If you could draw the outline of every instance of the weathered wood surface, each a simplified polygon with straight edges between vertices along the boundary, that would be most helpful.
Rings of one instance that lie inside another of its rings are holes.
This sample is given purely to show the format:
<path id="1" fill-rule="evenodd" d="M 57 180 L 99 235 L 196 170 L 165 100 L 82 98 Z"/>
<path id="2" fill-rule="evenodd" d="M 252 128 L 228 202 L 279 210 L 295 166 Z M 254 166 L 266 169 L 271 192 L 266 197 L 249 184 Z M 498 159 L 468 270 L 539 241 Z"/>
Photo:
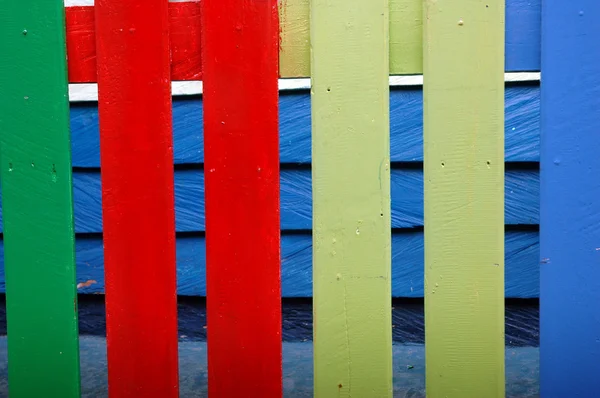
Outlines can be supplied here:
<path id="1" fill-rule="evenodd" d="M 540 69 L 540 24 L 541 0 L 508 0 L 506 10 L 506 62 L 505 67 L 507 71 L 532 71 Z M 422 0 L 390 0 L 390 73 L 395 75 L 402 74 L 422 74 Z M 169 4 L 172 57 L 172 80 L 193 80 L 202 78 L 201 51 L 201 3 L 197 1 L 177 1 Z M 301 77 L 310 75 L 310 47 L 309 0 L 279 0 L 279 11 L 281 24 L 280 77 Z M 67 36 L 70 82 L 96 82 L 95 38 L 94 11 L 88 0 L 74 0 L 67 3 L 86 6 L 67 7 Z"/>
<path id="2" fill-rule="evenodd" d="M 510 162 L 539 162 L 539 106 L 540 96 L 539 83 L 524 85 L 508 85 L 505 94 L 505 161 Z M 419 162 L 423 160 L 423 96 L 421 87 L 392 89 L 390 93 L 390 153 L 392 162 Z M 294 93 L 281 93 L 279 103 L 279 137 L 280 161 L 284 164 L 307 164 L 311 162 L 311 107 L 309 94 L 308 90 Z M 198 98 L 180 98 L 173 99 L 173 116 L 174 152 L 175 164 L 197 164 L 204 162 L 203 139 L 203 101 Z M 79 103 L 71 105 L 71 121 L 73 141 L 73 165 L 77 167 L 99 167 L 98 114 L 96 103 Z"/>

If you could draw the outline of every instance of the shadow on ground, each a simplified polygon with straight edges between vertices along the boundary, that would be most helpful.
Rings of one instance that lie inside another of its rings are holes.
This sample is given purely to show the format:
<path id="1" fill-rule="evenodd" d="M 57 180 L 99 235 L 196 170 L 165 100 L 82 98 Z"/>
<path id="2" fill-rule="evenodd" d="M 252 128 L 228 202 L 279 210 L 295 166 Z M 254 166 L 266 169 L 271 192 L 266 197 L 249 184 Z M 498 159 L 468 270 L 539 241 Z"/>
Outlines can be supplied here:
<path id="1" fill-rule="evenodd" d="M 393 349 L 394 371 L 394 397 L 401 398 L 425 397 L 425 353 L 424 346 L 420 344 L 405 345 L 401 344 L 394 344 Z M 516 398 L 531 398 L 539 396 L 539 349 L 535 347 L 511 347 L 506 349 L 506 373 L 507 387 L 506 396 Z M 283 343 L 283 374 L 284 397 L 313 397 L 313 360 L 312 342 L 301 342 Z M 82 397 L 93 398 L 107 397 L 107 374 L 106 341 L 103 337 L 89 336 L 82 336 L 80 340 L 82 387 Z M 207 368 L 206 343 L 201 341 L 179 341 L 180 376 L 180 398 L 207 397 Z M 6 337 L 0 337 L 0 396 L 7 397 L 7 354 Z"/>

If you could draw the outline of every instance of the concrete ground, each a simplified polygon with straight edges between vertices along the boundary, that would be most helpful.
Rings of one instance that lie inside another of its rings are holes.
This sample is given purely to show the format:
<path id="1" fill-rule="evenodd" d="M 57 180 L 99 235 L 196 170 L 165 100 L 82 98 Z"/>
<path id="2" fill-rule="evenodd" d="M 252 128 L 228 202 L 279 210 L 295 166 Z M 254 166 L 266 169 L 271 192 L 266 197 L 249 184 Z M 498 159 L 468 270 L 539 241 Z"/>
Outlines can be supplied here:
<path id="1" fill-rule="evenodd" d="M 539 396 L 539 347 L 515 347 L 506 349 L 506 397 L 526 398 Z M 425 397 L 425 366 L 423 345 L 413 345 L 393 344 L 394 368 L 394 397 L 401 398 Z M 312 397 L 313 374 L 312 353 L 312 342 L 283 342 L 283 375 L 284 397 Z M 107 397 L 107 377 L 106 340 L 102 337 L 82 336 L 80 340 L 82 385 L 82 397 Z M 207 370 L 206 343 L 199 341 L 179 341 L 180 361 L 180 394 L 181 398 L 194 397 L 207 397 Z M 7 354 L 6 337 L 0 337 L 0 397 L 7 397 Z"/>

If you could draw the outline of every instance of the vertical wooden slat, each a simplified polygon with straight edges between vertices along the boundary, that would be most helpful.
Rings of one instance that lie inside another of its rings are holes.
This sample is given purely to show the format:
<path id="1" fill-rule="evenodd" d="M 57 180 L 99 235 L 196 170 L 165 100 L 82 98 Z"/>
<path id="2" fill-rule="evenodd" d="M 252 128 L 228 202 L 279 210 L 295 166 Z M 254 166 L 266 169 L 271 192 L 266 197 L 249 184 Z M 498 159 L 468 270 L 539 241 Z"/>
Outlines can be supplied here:
<path id="1" fill-rule="evenodd" d="M 504 397 L 504 155 L 504 0 L 475 2 L 468 0 L 440 1 L 426 0 L 424 14 L 424 123 L 425 259 L 425 313 L 426 385 L 428 397 Z"/>
<path id="2" fill-rule="evenodd" d="M 207 303 L 209 396 L 218 397 L 276 397 L 282 395 L 279 184 L 278 111 L 278 47 L 279 33 L 276 0 L 204 0 L 202 14 L 204 105 L 207 286 Z"/>
<path id="3" fill-rule="evenodd" d="M 467 0 L 441 2 L 426 0 L 424 14 L 424 143 L 425 237 L 425 303 L 426 385 L 428 397 L 504 397 L 504 167 L 504 79 L 504 1 L 474 2 Z"/>
<path id="4" fill-rule="evenodd" d="M 415 74 L 422 74 L 422 14 L 423 4 L 422 0 L 389 0 L 389 51 L 390 73 L 394 75 Z M 310 0 L 279 0 L 281 33 L 280 42 L 280 77 L 306 77 L 311 76 L 310 54 L 310 25 L 309 21 L 310 9 Z"/>
<path id="5" fill-rule="evenodd" d="M 392 397 L 391 307 L 391 248 L 389 134 L 389 103 L 388 0 L 312 0 L 310 19 L 312 51 L 311 67 L 312 73 L 313 238 L 314 316 L 314 351 L 315 397 Z"/>
<path id="6" fill-rule="evenodd" d="M 7 0 L 0 3 L 0 136 L 0 173 L 2 190 L 8 333 L 9 387 L 10 397 L 32 397 L 36 396 L 79 397 L 79 368 L 77 312 L 75 273 L 71 162 L 64 15 L 63 3 L 59 1 Z"/>
<path id="7" fill-rule="evenodd" d="M 103 213 L 106 291 L 109 393 L 113 397 L 178 397 L 178 388 L 174 192 L 168 20 L 168 0 L 96 0 L 96 19 Z"/>
<path id="8" fill-rule="evenodd" d="M 390 74 L 398 75 L 409 74 L 418 74 L 422 73 L 423 67 L 423 29 L 422 25 L 423 7 L 423 0 L 390 0 Z"/>
<path id="9" fill-rule="evenodd" d="M 540 373 L 541 395 L 546 398 L 561 397 L 600 397 L 600 381 L 597 362 L 600 355 L 600 316 L 597 309 L 600 296 L 600 156 L 600 55 L 597 44 L 600 37 L 600 2 L 593 0 L 570 1 L 543 1 L 542 22 L 542 72 L 541 101 L 542 117 L 541 154 L 540 253 L 541 257 L 540 338 Z"/>

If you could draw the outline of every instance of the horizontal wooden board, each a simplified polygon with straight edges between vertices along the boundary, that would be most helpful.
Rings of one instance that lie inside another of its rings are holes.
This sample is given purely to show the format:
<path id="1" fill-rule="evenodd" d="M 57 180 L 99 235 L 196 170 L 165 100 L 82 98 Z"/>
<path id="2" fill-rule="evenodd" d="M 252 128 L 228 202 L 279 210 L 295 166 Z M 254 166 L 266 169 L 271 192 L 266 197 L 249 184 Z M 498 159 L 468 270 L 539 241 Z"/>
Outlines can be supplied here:
<path id="1" fill-rule="evenodd" d="M 312 226 L 312 201 L 311 172 L 307 169 L 299 170 L 282 170 L 280 179 L 281 209 L 281 230 L 310 230 Z M 394 168 L 391 172 L 392 213 L 392 228 L 407 228 L 423 226 L 423 173 L 421 169 Z M 506 172 L 505 191 L 506 200 L 505 211 L 505 223 L 511 225 L 521 224 L 534 225 L 539 223 L 539 179 L 537 170 L 510 170 Z M 200 170 L 176 170 L 175 175 L 175 189 L 176 227 L 178 232 L 196 232 L 205 230 L 204 193 L 204 173 Z M 77 233 L 95 233 L 102 232 L 100 172 L 94 170 L 76 170 L 73 177 L 75 218 L 75 227 Z M 2 227 L 2 215 L 0 206 L 0 232 Z"/>
<path id="2" fill-rule="evenodd" d="M 539 161 L 539 119 L 540 109 L 539 84 L 508 86 L 505 95 L 505 154 L 506 161 Z M 411 162 L 423 160 L 423 103 L 422 90 L 418 88 L 394 89 L 390 94 L 390 145 L 392 162 Z M 283 164 L 311 162 L 311 108 L 309 92 L 281 93 L 279 104 L 280 159 Z M 175 98 L 173 105 L 174 157 L 176 164 L 202 163 L 204 159 L 203 152 L 203 107 L 201 98 L 186 98 Z M 96 104 L 92 103 L 71 104 L 71 119 L 73 167 L 100 167 L 99 149 L 98 112 Z"/>
<path id="3" fill-rule="evenodd" d="M 506 280 L 505 291 L 507 297 L 526 298 L 535 298 L 539 296 L 539 254 L 538 233 L 534 231 L 507 231 L 506 236 Z M 405 231 L 392 233 L 392 296 L 397 297 L 423 297 L 423 264 L 424 252 L 423 233 L 419 231 Z M 283 234 L 281 241 L 282 271 L 282 297 L 312 297 L 312 239 L 311 234 Z M 199 236 L 179 236 L 177 240 L 177 278 L 179 295 L 206 296 L 205 251 L 204 238 Z M 77 278 L 79 285 L 79 293 L 104 293 L 103 253 L 101 236 L 78 236 L 76 242 Z M 3 253 L 3 246 L 0 240 L 0 293 L 5 292 Z M 132 279 L 131 284 L 138 283 Z"/>
<path id="4" fill-rule="evenodd" d="M 540 69 L 540 52 L 541 0 L 506 0 L 506 71 L 536 71 Z M 415 74 L 422 73 L 421 31 L 422 27 L 422 0 L 390 0 L 390 38 L 391 42 L 390 61 L 390 74 Z M 184 2 L 169 3 L 172 57 L 172 80 L 190 80 L 201 79 L 201 25 L 200 2 Z M 281 42 L 280 64 L 282 77 L 302 77 L 310 74 L 309 16 L 309 0 L 280 0 Z M 94 10 L 94 6 L 66 7 L 67 43 L 70 82 L 96 82 L 96 68 Z M 409 20 L 401 19 L 408 14 L 412 16 Z"/>

